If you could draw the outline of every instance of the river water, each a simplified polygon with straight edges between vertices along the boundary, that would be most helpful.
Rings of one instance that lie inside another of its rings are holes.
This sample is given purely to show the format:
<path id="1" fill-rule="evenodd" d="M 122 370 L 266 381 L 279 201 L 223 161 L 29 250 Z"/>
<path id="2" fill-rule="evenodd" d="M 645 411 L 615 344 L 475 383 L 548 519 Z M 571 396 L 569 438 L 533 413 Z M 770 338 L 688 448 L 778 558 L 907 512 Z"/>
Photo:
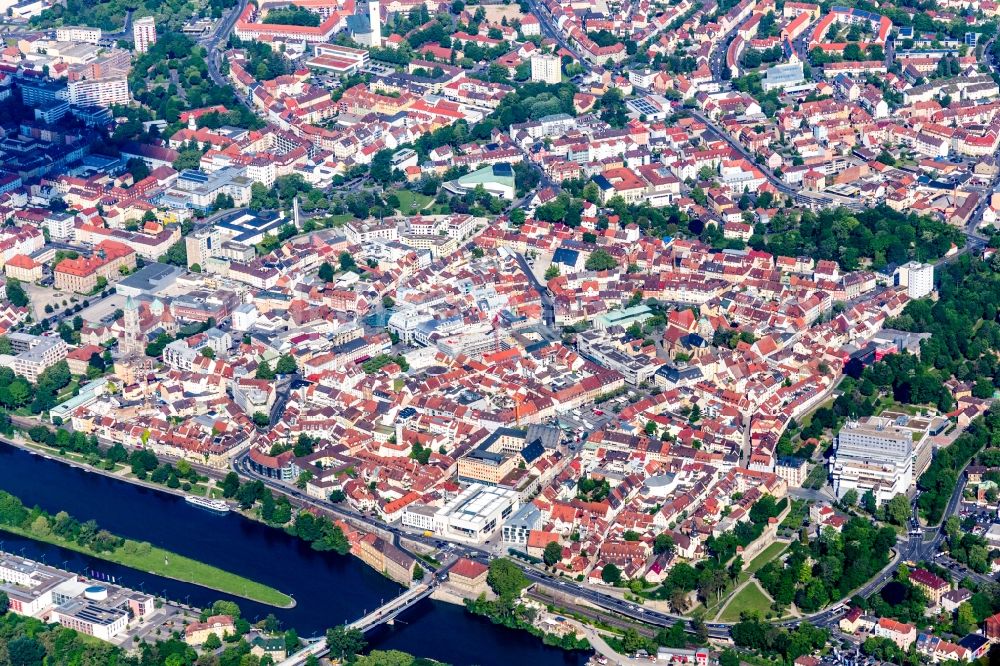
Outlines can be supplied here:
<path id="1" fill-rule="evenodd" d="M 248 620 L 274 613 L 286 627 L 293 627 L 303 636 L 318 635 L 331 626 L 353 621 L 403 589 L 353 557 L 313 551 L 305 542 L 234 513 L 221 516 L 187 504 L 182 498 L 75 468 L 0 442 L 0 488 L 18 496 L 28 507 L 36 505 L 53 514 L 63 509 L 83 522 L 90 519 L 117 535 L 151 543 L 272 586 L 297 600 L 294 609 L 279 609 L 109 563 L 57 547 L 0 532 L 0 548 L 88 575 L 112 576 L 121 584 L 203 607 L 222 597 L 237 601 Z M 498 627 L 455 606 L 427 599 L 400 616 L 394 627 L 380 627 L 366 636 L 372 648 L 403 650 L 456 665 L 503 666 L 516 663 L 543 666 L 580 666 L 587 656 L 545 646 L 529 634 Z"/>

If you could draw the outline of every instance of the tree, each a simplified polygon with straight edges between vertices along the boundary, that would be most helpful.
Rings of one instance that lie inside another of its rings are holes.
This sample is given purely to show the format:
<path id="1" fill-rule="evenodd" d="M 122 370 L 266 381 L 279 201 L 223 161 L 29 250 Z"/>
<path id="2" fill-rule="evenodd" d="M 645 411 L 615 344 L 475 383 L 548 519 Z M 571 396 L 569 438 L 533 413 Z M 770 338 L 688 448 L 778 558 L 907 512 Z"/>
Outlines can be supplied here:
<path id="1" fill-rule="evenodd" d="M 859 497 L 857 490 L 853 489 L 849 489 L 840 500 L 841 506 L 847 509 L 854 507 L 858 503 Z"/>
<path id="2" fill-rule="evenodd" d="M 894 524 L 900 526 L 905 526 L 909 520 L 911 515 L 911 510 L 909 502 L 906 496 L 902 494 L 898 494 L 889 500 L 886 506 L 886 515 L 889 521 Z"/>
<path id="3" fill-rule="evenodd" d="M 738 579 L 743 569 L 744 562 L 742 556 L 738 555 L 733 560 L 729 567 L 728 571 L 730 579 L 734 582 Z"/>
<path id="4" fill-rule="evenodd" d="M 297 366 L 294 357 L 289 354 L 285 354 L 279 358 L 275 367 L 275 372 L 278 374 L 291 374 L 297 372 Z"/>
<path id="5" fill-rule="evenodd" d="M 23 287 L 19 279 L 14 278 L 8 278 L 7 287 L 7 297 L 11 304 L 16 307 L 27 307 L 29 303 L 29 298 Z"/>
<path id="6" fill-rule="evenodd" d="M 177 266 L 183 267 L 187 267 L 187 254 L 185 241 L 182 239 L 170 247 L 165 254 L 160 256 L 158 260 L 162 263 L 166 263 Z"/>
<path id="7" fill-rule="evenodd" d="M 210 359 L 214 359 L 216 355 L 214 349 L 207 346 L 202 348 L 200 352 L 202 356 Z"/>
<path id="8" fill-rule="evenodd" d="M 216 633 L 211 633 L 206 639 L 202 647 L 206 650 L 213 651 L 221 647 L 222 643 L 220 639 Z"/>
<path id="9" fill-rule="evenodd" d="M 419 581 L 423 579 L 425 575 L 423 568 L 419 564 L 415 564 L 412 576 L 412 580 Z"/>
<path id="10" fill-rule="evenodd" d="M 555 278 L 560 275 L 560 269 L 558 263 L 552 263 L 546 270 L 544 276 L 547 281 Z"/>
<path id="11" fill-rule="evenodd" d="M 255 375 L 256 379 L 272 380 L 276 377 L 275 373 L 271 368 L 267 361 L 261 359 L 261 361 L 257 368 Z"/>
<path id="12" fill-rule="evenodd" d="M 269 425 L 270 421 L 269 416 L 263 412 L 258 411 L 253 414 L 252 419 L 253 421 L 258 427 L 263 428 Z"/>
<path id="13" fill-rule="evenodd" d="M 231 471 L 224 477 L 222 485 L 223 496 L 230 499 L 236 495 L 241 485 L 239 477 L 236 473 Z"/>
<path id="14" fill-rule="evenodd" d="M 507 558 L 497 558 L 490 562 L 487 583 L 497 596 L 504 600 L 510 601 L 518 597 L 523 589 L 527 587 L 530 581 L 516 564 Z"/>
<path id="15" fill-rule="evenodd" d="M 629 627 L 622 636 L 621 641 L 622 648 L 626 654 L 633 654 L 646 646 L 646 640 L 638 633 L 636 629 Z"/>
<path id="16" fill-rule="evenodd" d="M 656 536 L 653 545 L 653 551 L 657 554 L 665 554 L 669 555 L 673 553 L 675 549 L 675 543 L 671 535 L 665 532 Z"/>
<path id="17" fill-rule="evenodd" d="M 132 158 L 127 161 L 126 166 L 127 171 L 133 176 L 133 181 L 137 183 L 149 176 L 150 170 L 145 160 L 138 158 Z"/>
<path id="18" fill-rule="evenodd" d="M 965 635 L 974 629 L 977 624 L 977 618 L 973 606 L 968 602 L 963 602 L 958 606 L 954 623 L 954 632 L 959 635 Z"/>
<path id="19" fill-rule="evenodd" d="M 338 655 L 342 662 L 343 661 L 354 657 L 364 650 L 367 643 L 364 638 L 364 634 L 359 629 L 349 629 L 342 625 L 327 630 L 326 637 L 326 643 L 332 654 Z"/>
<path id="20" fill-rule="evenodd" d="M 598 249 L 591 253 L 585 263 L 586 270 L 597 271 L 610 270 L 616 268 L 618 264 L 614 257 L 606 251 L 602 249 Z"/>
<path id="21" fill-rule="evenodd" d="M 339 262 L 341 270 L 346 271 L 353 271 L 357 272 L 357 265 L 352 255 L 348 252 L 344 251 L 339 256 Z"/>
<path id="22" fill-rule="evenodd" d="M 9 608 L 10 603 L 9 598 L 6 592 L 0 591 L 0 615 L 6 614 Z"/>
<path id="23" fill-rule="evenodd" d="M 562 546 L 556 541 L 551 541 L 545 546 L 543 554 L 543 560 L 547 566 L 553 566 L 562 559 Z"/>
<path id="24" fill-rule="evenodd" d="M 668 628 L 661 629 L 656 635 L 655 640 L 658 645 L 663 647 L 680 648 L 686 647 L 687 643 L 687 638 L 685 630 L 685 623 L 679 620 Z"/>
<path id="25" fill-rule="evenodd" d="M 7 647 L 9 661 L 12 666 L 41 666 L 46 656 L 45 646 L 37 640 L 28 636 L 22 636 L 10 641 Z"/>
<path id="26" fill-rule="evenodd" d="M 325 282 L 332 282 L 334 275 L 334 269 L 332 265 L 325 261 L 320 267 L 317 275 L 319 279 Z"/>
<path id="27" fill-rule="evenodd" d="M 621 581 L 621 571 L 617 566 L 612 563 L 609 563 L 604 566 L 601 572 L 601 577 L 604 582 L 613 585 L 618 585 Z"/>
<path id="28" fill-rule="evenodd" d="M 719 666 L 740 666 L 740 660 L 738 655 L 734 650 L 727 648 L 719 655 Z"/>
<path id="29" fill-rule="evenodd" d="M 877 501 L 872 490 L 868 489 L 863 495 L 861 499 L 861 504 L 865 511 L 870 514 L 874 514 L 877 508 Z"/>

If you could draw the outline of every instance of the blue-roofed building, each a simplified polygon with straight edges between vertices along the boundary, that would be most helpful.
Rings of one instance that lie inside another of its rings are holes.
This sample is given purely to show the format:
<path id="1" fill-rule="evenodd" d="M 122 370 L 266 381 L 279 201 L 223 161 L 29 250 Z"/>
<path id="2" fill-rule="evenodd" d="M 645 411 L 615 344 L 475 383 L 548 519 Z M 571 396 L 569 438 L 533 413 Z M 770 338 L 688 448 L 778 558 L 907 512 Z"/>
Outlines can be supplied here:
<path id="1" fill-rule="evenodd" d="M 553 253 L 552 263 L 561 267 L 565 267 L 572 272 L 582 270 L 584 266 L 585 260 L 579 251 L 560 247 Z"/>

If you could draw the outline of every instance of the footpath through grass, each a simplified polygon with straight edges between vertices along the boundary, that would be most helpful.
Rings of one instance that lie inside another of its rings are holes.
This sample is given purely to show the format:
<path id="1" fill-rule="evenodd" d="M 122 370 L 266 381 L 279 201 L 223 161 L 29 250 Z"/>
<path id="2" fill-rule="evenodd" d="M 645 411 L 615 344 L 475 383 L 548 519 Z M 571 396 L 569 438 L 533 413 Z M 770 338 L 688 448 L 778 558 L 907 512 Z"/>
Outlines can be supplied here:
<path id="1" fill-rule="evenodd" d="M 202 562 L 144 543 L 127 540 L 124 546 L 112 551 L 96 552 L 75 542 L 63 539 L 53 534 L 40 534 L 13 525 L 0 524 L 0 529 L 24 537 L 58 546 L 103 560 L 130 567 L 138 570 L 197 585 L 243 598 L 278 607 L 287 608 L 294 606 L 294 599 L 273 588 Z"/>
<path id="2" fill-rule="evenodd" d="M 751 581 L 736 594 L 722 611 L 717 620 L 724 622 L 737 622 L 743 612 L 756 612 L 763 616 L 770 610 L 771 602 L 766 596 L 755 581 Z"/>

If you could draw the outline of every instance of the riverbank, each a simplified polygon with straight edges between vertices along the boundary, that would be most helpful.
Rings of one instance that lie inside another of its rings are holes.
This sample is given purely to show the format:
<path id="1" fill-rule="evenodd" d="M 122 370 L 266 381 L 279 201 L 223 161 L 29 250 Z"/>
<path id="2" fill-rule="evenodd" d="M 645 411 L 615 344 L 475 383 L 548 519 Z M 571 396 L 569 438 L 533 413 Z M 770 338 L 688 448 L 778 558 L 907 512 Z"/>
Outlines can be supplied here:
<path id="1" fill-rule="evenodd" d="M 400 593 L 400 588 L 356 558 L 317 551 L 301 539 L 230 512 L 225 517 L 192 507 L 175 495 L 96 473 L 8 445 L 0 445 L 0 487 L 20 497 L 30 506 L 37 505 L 52 515 L 69 506 L 79 521 L 93 520 L 112 533 L 153 544 L 264 583 L 294 597 L 295 607 L 282 609 L 218 593 L 214 590 L 137 570 L 24 537 L 0 534 L 7 552 L 24 552 L 26 557 L 56 563 L 67 561 L 65 568 L 79 572 L 95 567 L 129 585 L 198 607 L 209 607 L 220 598 L 239 602 L 244 617 L 252 624 L 272 612 L 285 627 L 295 627 L 301 636 L 319 636 L 332 626 L 350 623 Z M 462 607 L 427 600 L 406 611 L 392 626 L 382 625 L 365 636 L 371 649 L 396 649 L 454 664 L 561 666 L 584 666 L 588 654 L 549 647 L 528 634 L 492 624 L 489 620 L 468 614 Z"/>
<path id="2" fill-rule="evenodd" d="M 29 512 L 15 496 L 0 492 L 0 502 L 3 512 L 0 516 L 0 530 L 23 537 L 63 548 L 99 559 L 178 581 L 192 584 L 278 608 L 292 608 L 296 604 L 293 598 L 273 588 L 216 567 L 144 542 L 122 539 L 88 524 L 81 525 L 65 514 L 52 516 L 43 512 Z M 79 542 L 84 531 L 91 531 L 95 542 L 102 546 L 98 549 Z M 72 538 L 59 534 L 62 525 L 72 525 L 63 529 L 77 534 Z M 30 520 L 30 527 L 24 527 L 25 522 L 15 519 L 21 513 L 26 514 L 26 520 Z"/>

